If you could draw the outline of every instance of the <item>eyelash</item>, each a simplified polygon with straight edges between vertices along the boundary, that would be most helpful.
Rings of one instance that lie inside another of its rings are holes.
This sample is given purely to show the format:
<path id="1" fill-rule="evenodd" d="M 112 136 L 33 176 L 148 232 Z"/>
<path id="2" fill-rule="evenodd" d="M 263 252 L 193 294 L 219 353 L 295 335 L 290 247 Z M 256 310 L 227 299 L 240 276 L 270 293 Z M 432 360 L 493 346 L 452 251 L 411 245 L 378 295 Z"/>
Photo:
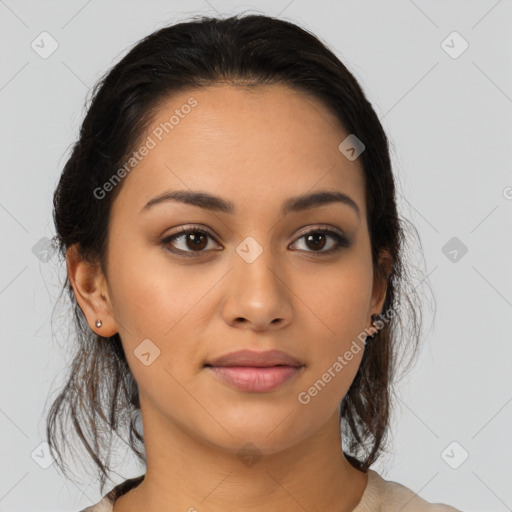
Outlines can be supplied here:
<path id="1" fill-rule="evenodd" d="M 171 242 L 188 234 L 194 234 L 198 233 L 207 236 L 214 240 L 214 237 L 207 231 L 198 227 L 192 226 L 181 228 L 179 232 L 164 238 L 161 242 L 165 249 L 175 254 L 182 255 L 186 257 L 199 257 L 201 254 L 206 252 L 206 250 L 196 251 L 184 251 L 180 249 L 172 249 L 168 247 Z M 316 228 L 314 229 L 302 234 L 297 240 L 303 239 L 309 235 L 318 233 L 327 234 L 335 240 L 337 245 L 333 248 L 327 251 L 316 251 L 308 250 L 304 252 L 322 255 L 330 255 L 339 251 L 344 248 L 348 248 L 350 244 L 348 240 L 337 232 L 326 228 Z"/>

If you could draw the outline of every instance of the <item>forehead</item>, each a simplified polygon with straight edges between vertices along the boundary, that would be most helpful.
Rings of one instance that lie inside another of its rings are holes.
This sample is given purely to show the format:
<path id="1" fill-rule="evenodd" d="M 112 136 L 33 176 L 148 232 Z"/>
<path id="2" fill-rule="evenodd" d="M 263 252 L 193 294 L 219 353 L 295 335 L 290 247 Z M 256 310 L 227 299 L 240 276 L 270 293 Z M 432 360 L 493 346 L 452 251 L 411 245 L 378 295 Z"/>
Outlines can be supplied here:
<path id="1" fill-rule="evenodd" d="M 338 149 L 339 144 L 349 135 L 334 114 L 318 99 L 283 85 L 265 85 L 252 88 L 222 84 L 179 93 L 161 103 L 135 151 L 145 146 L 150 148 L 124 179 L 121 194 L 133 205 L 143 206 L 151 197 L 167 191 L 188 189 L 207 192 L 227 198 L 241 207 L 253 208 L 255 212 L 275 204 L 280 207 L 284 198 L 318 190 L 338 190 L 351 196 L 358 204 L 364 217 L 365 206 L 363 170 L 359 160 L 350 161 Z"/>

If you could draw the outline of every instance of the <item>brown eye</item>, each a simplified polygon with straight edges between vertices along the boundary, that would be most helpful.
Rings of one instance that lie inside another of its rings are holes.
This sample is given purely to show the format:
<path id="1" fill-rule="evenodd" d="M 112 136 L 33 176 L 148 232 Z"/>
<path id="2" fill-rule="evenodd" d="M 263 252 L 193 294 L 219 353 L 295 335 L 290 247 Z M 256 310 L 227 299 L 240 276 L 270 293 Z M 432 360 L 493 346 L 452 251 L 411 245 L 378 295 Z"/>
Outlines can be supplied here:
<path id="1" fill-rule="evenodd" d="M 184 235 L 185 239 L 185 243 L 187 247 L 193 250 L 200 250 L 204 249 L 207 245 L 207 235 L 199 232 L 191 232 Z"/>
<path id="2" fill-rule="evenodd" d="M 320 254 L 329 254 L 341 250 L 341 248 L 350 246 L 349 242 L 345 237 L 334 231 L 317 229 L 309 232 L 301 236 L 298 240 L 304 239 L 305 244 L 307 248 L 305 252 L 316 252 Z M 334 242 L 331 242 L 330 247 L 326 250 L 322 250 L 330 244 L 328 243 L 329 239 L 334 240 Z"/>
<path id="3" fill-rule="evenodd" d="M 214 238 L 207 232 L 203 230 L 195 228 L 182 228 L 180 232 L 167 237 L 160 242 L 165 246 L 165 248 L 174 253 L 179 254 L 183 254 L 187 256 L 195 256 L 195 253 L 207 252 L 205 250 L 208 246 L 208 242 Z"/>
<path id="4" fill-rule="evenodd" d="M 309 234 L 305 236 L 306 243 L 308 247 L 314 250 L 320 250 L 324 248 L 326 244 L 326 237 L 324 233 L 319 232 L 317 233 Z"/>

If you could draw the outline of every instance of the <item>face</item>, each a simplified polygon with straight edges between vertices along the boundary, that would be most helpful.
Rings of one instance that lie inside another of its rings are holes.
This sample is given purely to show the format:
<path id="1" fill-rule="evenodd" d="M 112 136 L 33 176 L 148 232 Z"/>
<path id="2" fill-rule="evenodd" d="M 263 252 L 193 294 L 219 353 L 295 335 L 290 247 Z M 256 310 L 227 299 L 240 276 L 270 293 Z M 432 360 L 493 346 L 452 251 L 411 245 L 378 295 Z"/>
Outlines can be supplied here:
<path id="1" fill-rule="evenodd" d="M 375 295 L 365 199 L 365 181 L 359 160 L 349 161 L 337 147 L 349 135 L 321 102 L 282 86 L 260 86 L 253 90 L 221 84 L 181 94 L 162 104 L 142 142 L 151 149 L 139 151 L 140 161 L 125 177 L 112 207 L 105 274 L 111 314 L 139 389 L 144 422 L 152 421 L 227 450 L 235 450 L 251 441 L 263 454 L 285 449 L 313 435 L 335 414 L 359 367 L 363 351 L 351 349 L 361 333 L 370 326 L 370 314 L 380 312 L 384 297 Z M 277 348 L 299 360 L 301 368 L 275 367 L 249 375 L 248 369 L 217 371 L 204 365 L 223 355 L 244 349 L 260 352 Z M 164 196 L 178 191 L 207 194 L 219 198 L 194 205 Z M 337 194 L 342 200 L 323 202 L 293 200 L 322 191 Z M 252 382 L 252 387 L 225 380 L 223 374 Z M 319 378 L 323 384 L 310 391 Z M 275 385 L 285 373 L 289 378 Z M 343 356 L 351 350 L 351 360 Z"/>

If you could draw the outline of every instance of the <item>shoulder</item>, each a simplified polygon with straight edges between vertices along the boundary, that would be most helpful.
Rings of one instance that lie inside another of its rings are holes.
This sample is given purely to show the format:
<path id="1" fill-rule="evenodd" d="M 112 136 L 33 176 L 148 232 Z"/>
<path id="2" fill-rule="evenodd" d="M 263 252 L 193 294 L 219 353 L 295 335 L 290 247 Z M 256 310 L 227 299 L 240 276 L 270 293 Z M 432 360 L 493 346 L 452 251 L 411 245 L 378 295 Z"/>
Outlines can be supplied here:
<path id="1" fill-rule="evenodd" d="M 121 496 L 141 483 L 145 476 L 144 474 L 140 476 L 126 480 L 116 486 L 102 498 L 102 500 L 96 504 L 88 507 L 79 512 L 112 512 L 115 501 Z"/>
<path id="2" fill-rule="evenodd" d="M 106 497 L 104 497 L 100 502 L 94 505 L 88 507 L 80 511 L 81 512 L 112 512 L 113 508 L 113 502 Z"/>
<path id="3" fill-rule="evenodd" d="M 353 512 L 462 512 L 451 506 L 445 504 L 428 502 L 412 490 L 397 482 L 386 480 L 373 470 L 369 470 L 367 487 L 358 506 Z"/>

